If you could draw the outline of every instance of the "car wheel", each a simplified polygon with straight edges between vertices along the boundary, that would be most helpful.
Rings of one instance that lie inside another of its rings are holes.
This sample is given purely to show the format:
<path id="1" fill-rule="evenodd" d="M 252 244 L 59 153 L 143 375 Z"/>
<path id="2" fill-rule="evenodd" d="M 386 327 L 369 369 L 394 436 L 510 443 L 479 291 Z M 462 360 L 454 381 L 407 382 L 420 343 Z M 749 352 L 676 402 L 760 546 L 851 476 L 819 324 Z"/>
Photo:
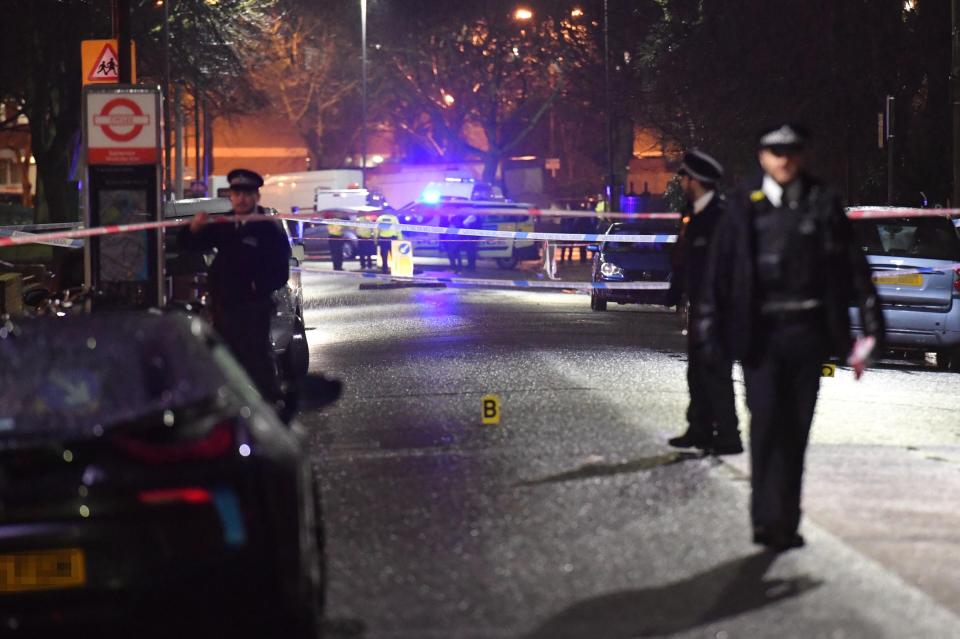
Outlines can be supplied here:
<path id="1" fill-rule="evenodd" d="M 960 349 L 953 349 L 955 350 L 943 351 L 938 351 L 936 355 L 937 365 L 938 369 L 953 372 L 960 372 Z"/>
<path id="2" fill-rule="evenodd" d="M 508 258 L 496 258 L 496 263 L 498 267 L 502 269 L 507 270 L 515 268 L 519 261 L 515 254 Z"/>
<path id="3" fill-rule="evenodd" d="M 607 300 L 603 299 L 595 290 L 591 294 L 591 309 L 595 311 L 607 311 Z"/>

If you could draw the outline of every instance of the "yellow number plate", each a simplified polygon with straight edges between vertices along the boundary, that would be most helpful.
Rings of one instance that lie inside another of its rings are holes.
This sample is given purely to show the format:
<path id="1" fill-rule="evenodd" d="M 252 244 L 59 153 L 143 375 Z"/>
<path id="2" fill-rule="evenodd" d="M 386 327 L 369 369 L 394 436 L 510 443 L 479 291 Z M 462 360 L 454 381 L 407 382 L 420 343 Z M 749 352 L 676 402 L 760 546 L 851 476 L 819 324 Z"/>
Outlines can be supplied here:
<path id="1" fill-rule="evenodd" d="M 83 549 L 61 549 L 57 550 L 34 551 L 0 555 L 0 593 L 10 593 L 67 588 L 81 586 L 86 583 L 85 558 Z"/>
<path id="2" fill-rule="evenodd" d="M 874 275 L 873 277 L 875 284 L 888 285 L 915 286 L 923 286 L 923 277 L 919 274 L 906 274 L 904 275 Z"/>

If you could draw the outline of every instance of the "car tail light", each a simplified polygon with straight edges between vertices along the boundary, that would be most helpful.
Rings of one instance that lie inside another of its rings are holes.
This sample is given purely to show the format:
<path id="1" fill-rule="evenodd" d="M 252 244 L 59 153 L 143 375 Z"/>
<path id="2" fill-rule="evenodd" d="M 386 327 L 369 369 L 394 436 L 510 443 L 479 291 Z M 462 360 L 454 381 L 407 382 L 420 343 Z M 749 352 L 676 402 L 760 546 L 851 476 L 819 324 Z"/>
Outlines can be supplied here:
<path id="1" fill-rule="evenodd" d="M 955 272 L 954 283 L 954 288 L 955 292 L 960 293 L 960 267 L 956 267 L 954 271 Z"/>
<path id="2" fill-rule="evenodd" d="M 157 442 L 143 439 L 130 435 L 121 435 L 113 438 L 114 445 L 134 460 L 149 464 L 159 464 L 221 458 L 234 448 L 234 423 L 228 420 L 219 423 L 199 438 L 186 440 Z"/>
<path id="3" fill-rule="evenodd" d="M 213 499 L 212 495 L 206 488 L 192 487 L 186 487 L 182 488 L 169 488 L 145 490 L 138 492 L 138 498 L 141 503 L 152 505 L 156 505 L 176 503 L 199 504 L 205 504 L 212 503 Z"/>

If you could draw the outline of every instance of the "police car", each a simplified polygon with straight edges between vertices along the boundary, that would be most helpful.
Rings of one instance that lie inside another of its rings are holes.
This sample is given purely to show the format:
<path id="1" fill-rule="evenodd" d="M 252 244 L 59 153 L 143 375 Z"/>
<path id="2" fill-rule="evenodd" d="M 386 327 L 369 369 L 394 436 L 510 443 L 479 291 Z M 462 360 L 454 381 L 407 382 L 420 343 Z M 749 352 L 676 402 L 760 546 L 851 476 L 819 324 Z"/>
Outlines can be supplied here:
<path id="1" fill-rule="evenodd" d="M 534 219 L 530 212 L 531 205 L 507 201 L 498 188 L 484 183 L 462 178 L 449 178 L 442 182 L 431 182 L 425 188 L 419 201 L 400 209 L 397 213 L 400 223 L 440 227 L 454 226 L 473 229 L 518 232 L 534 232 Z M 539 246 L 534 240 L 519 238 L 485 238 L 475 237 L 479 259 L 493 259 L 500 268 L 507 269 L 514 268 L 519 261 L 539 259 Z M 413 241 L 416 255 L 426 257 L 446 257 L 445 248 L 441 241 L 442 234 L 404 231 L 404 239 Z M 470 236 L 462 236 L 461 240 L 470 241 Z"/>

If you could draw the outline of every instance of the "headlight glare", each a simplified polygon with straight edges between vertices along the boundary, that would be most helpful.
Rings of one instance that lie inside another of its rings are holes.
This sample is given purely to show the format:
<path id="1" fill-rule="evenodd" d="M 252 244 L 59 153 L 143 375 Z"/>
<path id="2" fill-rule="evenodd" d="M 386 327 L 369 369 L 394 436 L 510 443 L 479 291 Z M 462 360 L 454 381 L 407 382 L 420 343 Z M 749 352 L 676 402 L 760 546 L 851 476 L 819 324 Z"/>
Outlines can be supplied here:
<path id="1" fill-rule="evenodd" d="M 601 265 L 600 270 L 601 274 L 606 277 L 612 277 L 624 274 L 621 268 L 614 264 L 609 262 L 606 262 Z"/>

